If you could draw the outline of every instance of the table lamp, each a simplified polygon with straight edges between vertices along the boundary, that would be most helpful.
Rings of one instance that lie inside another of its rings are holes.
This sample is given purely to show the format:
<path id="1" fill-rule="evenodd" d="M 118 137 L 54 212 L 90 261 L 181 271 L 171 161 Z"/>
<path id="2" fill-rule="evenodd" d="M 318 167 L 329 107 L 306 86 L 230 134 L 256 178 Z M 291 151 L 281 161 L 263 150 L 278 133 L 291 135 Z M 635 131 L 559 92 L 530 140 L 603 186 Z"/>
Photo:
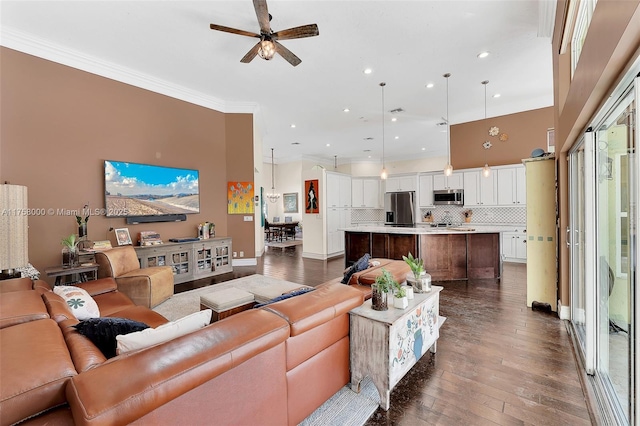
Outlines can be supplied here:
<path id="1" fill-rule="evenodd" d="M 20 277 L 20 273 L 14 269 L 28 265 L 28 220 L 27 187 L 18 185 L 0 184 L 0 279 Z"/>

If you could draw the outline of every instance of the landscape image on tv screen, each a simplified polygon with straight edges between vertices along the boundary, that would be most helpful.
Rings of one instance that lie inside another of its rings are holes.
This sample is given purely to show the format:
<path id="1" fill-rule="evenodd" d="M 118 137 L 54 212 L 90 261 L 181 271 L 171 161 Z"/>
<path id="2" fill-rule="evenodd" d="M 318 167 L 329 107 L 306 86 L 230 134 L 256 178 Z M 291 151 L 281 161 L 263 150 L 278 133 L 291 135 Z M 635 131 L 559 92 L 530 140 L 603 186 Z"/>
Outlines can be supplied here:
<path id="1" fill-rule="evenodd" d="M 104 161 L 105 179 L 105 204 L 107 217 L 140 216 L 199 213 L 199 172 L 194 170 L 115 161 Z"/>

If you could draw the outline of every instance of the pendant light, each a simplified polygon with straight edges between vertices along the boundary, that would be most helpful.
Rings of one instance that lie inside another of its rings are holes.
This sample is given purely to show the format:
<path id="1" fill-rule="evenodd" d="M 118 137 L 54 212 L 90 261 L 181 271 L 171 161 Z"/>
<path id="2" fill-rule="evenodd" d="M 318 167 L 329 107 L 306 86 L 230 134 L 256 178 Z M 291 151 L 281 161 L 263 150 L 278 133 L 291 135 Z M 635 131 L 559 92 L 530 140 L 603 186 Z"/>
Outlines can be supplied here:
<path id="1" fill-rule="evenodd" d="M 382 180 L 386 180 L 388 176 L 388 173 L 385 166 L 385 133 L 384 128 L 385 120 L 384 97 L 384 88 L 386 84 L 384 81 L 380 83 L 382 94 L 382 169 L 380 177 Z"/>
<path id="2" fill-rule="evenodd" d="M 449 73 L 447 73 L 442 76 L 445 77 L 447 82 L 446 85 L 446 110 L 447 132 L 447 156 L 448 162 L 444 169 L 444 176 L 451 176 L 453 170 L 453 166 L 451 165 L 450 148 L 450 133 L 449 110 L 449 77 L 452 75 Z"/>
<path id="3" fill-rule="evenodd" d="M 486 178 L 490 176 L 491 172 L 491 168 L 488 165 L 486 158 L 487 157 L 486 150 L 490 148 L 492 144 L 484 142 L 483 146 L 485 149 L 485 164 L 482 170 L 482 176 Z M 490 82 L 487 80 L 481 82 L 484 86 L 484 112 L 485 124 L 487 119 L 487 84 Z"/>
<path id="4" fill-rule="evenodd" d="M 271 193 L 266 194 L 267 199 L 271 202 L 273 203 L 277 202 L 280 197 L 280 194 L 275 192 L 274 181 L 274 150 L 275 149 L 271 148 L 271 157 L 272 179 L 272 184 Z"/>

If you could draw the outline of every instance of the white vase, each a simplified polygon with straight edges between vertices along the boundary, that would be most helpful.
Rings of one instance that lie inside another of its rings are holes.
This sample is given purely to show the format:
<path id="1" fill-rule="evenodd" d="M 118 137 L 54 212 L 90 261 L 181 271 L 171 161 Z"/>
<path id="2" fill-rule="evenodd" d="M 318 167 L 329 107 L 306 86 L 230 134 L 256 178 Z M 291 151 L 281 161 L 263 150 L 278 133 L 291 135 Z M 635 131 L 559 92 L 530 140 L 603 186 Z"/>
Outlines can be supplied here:
<path id="1" fill-rule="evenodd" d="M 406 309 L 408 306 L 408 301 L 406 295 L 405 297 L 398 298 L 400 297 L 394 297 L 394 307 L 398 309 Z"/>
<path id="2" fill-rule="evenodd" d="M 412 286 L 410 285 L 406 285 L 401 287 L 405 288 L 404 289 L 408 300 L 412 300 L 414 297 L 414 290 Z"/>

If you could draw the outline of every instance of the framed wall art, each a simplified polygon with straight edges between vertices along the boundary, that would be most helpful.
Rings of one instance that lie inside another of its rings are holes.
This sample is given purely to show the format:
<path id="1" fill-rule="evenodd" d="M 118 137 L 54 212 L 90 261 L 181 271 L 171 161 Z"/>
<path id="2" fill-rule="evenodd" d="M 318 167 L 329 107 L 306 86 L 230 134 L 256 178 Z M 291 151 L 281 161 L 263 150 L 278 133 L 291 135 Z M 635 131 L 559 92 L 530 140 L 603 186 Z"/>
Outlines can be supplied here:
<path id="1" fill-rule="evenodd" d="M 227 190 L 228 214 L 254 214 L 254 187 L 253 182 L 242 182 L 234 181 L 232 182 L 228 182 Z"/>
<path id="2" fill-rule="evenodd" d="M 319 195 L 318 186 L 318 179 L 313 180 L 305 180 L 305 214 L 318 214 L 320 211 Z"/>
<path id="3" fill-rule="evenodd" d="M 298 193 L 283 193 L 283 199 L 284 213 L 298 213 Z"/>

